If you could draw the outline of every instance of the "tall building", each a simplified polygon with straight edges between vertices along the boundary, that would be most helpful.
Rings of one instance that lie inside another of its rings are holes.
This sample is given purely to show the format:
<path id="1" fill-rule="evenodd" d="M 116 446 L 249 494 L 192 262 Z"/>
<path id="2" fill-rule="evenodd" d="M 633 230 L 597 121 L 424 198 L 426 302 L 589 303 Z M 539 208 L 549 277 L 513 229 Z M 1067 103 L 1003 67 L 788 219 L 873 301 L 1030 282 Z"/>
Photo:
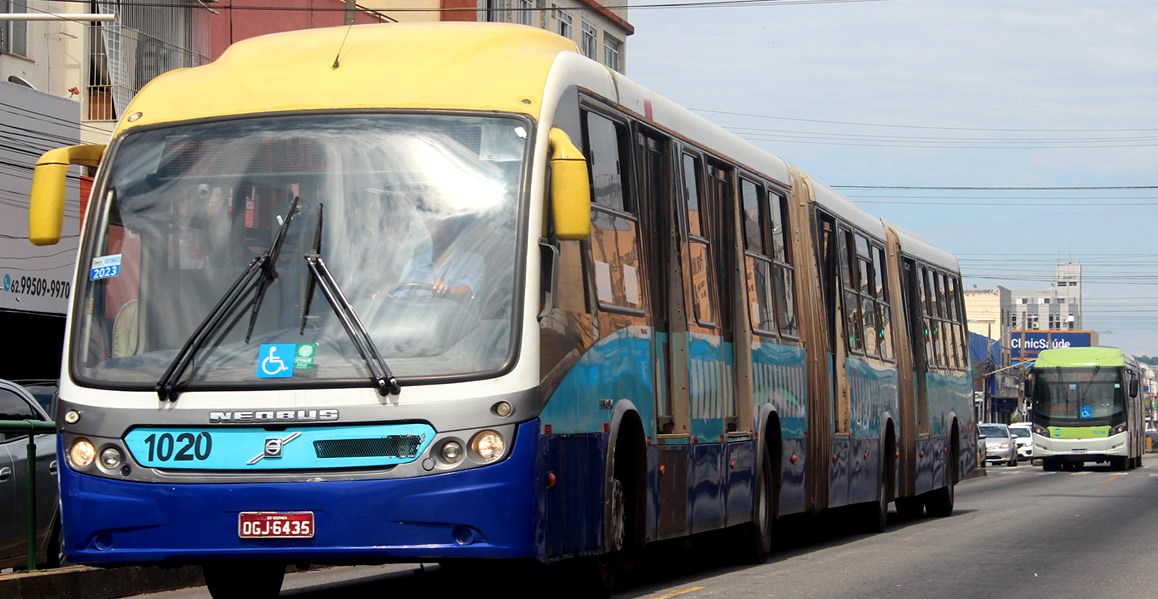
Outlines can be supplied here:
<path id="1" fill-rule="evenodd" d="M 1083 330 L 1082 311 L 1083 303 L 1081 265 L 1073 263 L 1057 264 L 1055 278 L 1050 289 L 1038 290 L 1012 290 L 1013 311 L 1010 317 L 1010 328 L 1032 330 Z"/>

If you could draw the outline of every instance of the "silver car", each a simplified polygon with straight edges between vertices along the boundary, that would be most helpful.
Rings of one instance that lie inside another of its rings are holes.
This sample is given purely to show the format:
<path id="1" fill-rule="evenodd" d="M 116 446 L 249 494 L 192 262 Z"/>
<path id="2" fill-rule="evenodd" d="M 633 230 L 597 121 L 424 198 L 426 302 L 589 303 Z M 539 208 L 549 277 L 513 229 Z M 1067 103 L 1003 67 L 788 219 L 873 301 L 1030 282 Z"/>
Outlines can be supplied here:
<path id="1" fill-rule="evenodd" d="M 984 437 L 984 442 L 986 446 L 986 462 L 1003 462 L 1012 467 L 1017 466 L 1018 456 L 1015 438 L 1007 425 L 995 423 L 985 423 L 980 425 L 980 432 Z"/>
<path id="2" fill-rule="evenodd" d="M 27 433 L 0 433 L 0 568 L 20 568 L 26 565 L 28 513 L 27 490 Z M 55 434 L 39 434 L 35 436 L 36 454 L 36 533 L 37 565 L 59 566 L 61 555 L 59 537 L 57 464 Z M 34 397 L 18 384 L 0 379 L 0 420 L 18 421 L 27 420 L 50 421 L 49 416 Z"/>

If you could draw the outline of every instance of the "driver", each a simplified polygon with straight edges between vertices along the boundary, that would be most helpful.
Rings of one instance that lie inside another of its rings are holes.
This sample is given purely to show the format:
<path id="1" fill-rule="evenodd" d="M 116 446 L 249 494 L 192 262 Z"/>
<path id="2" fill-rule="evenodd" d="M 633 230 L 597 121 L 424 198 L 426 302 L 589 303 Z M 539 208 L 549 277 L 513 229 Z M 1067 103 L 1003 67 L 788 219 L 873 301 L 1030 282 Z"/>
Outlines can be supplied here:
<path id="1" fill-rule="evenodd" d="M 406 269 L 394 291 L 390 292 L 389 297 L 411 297 L 430 296 L 448 298 L 463 303 L 473 300 L 480 281 L 484 278 L 485 264 L 482 256 L 463 247 L 473 238 L 460 235 L 465 230 L 468 218 L 459 216 L 453 216 L 432 226 L 431 243 L 427 248 L 419 248 L 410 264 Z"/>

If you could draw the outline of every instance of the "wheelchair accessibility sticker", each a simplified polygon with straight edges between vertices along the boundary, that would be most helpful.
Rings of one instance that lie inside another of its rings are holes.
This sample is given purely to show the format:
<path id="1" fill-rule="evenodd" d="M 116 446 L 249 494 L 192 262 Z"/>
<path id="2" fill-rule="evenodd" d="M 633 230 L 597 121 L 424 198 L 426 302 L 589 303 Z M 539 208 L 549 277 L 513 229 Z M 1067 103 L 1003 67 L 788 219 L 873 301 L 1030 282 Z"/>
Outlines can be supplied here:
<path id="1" fill-rule="evenodd" d="M 260 379 L 269 378 L 288 378 L 293 376 L 294 368 L 294 357 L 297 344 L 262 344 L 259 349 L 259 353 L 256 376 Z"/>

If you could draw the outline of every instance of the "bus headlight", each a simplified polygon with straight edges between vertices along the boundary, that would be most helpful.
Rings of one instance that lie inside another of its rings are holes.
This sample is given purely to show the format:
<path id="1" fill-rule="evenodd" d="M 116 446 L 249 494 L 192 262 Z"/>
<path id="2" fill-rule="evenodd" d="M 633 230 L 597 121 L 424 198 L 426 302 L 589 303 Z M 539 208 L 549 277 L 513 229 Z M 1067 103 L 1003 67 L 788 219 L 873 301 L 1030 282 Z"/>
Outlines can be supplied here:
<path id="1" fill-rule="evenodd" d="M 108 447 L 103 450 L 100 455 L 100 461 L 102 466 L 109 470 L 116 470 L 121 466 L 123 459 L 121 451 L 114 447 Z"/>
<path id="2" fill-rule="evenodd" d="M 89 467 L 94 461 L 96 457 L 96 453 L 95 448 L 91 442 L 86 439 L 79 439 L 73 443 L 69 451 L 69 458 L 75 468 L 82 469 Z"/>
<path id="3" fill-rule="evenodd" d="M 1126 432 L 1127 428 L 1127 423 L 1122 423 L 1110 429 L 1108 436 L 1112 436 Z"/>
<path id="4" fill-rule="evenodd" d="M 463 458 L 463 449 L 459 442 L 453 441 L 448 441 L 442 445 L 439 451 L 439 457 L 444 463 L 452 465 L 458 463 Z"/>
<path id="5" fill-rule="evenodd" d="M 1032 427 L 1033 433 L 1045 437 L 1050 437 L 1049 431 L 1043 425 L 1033 424 Z"/>
<path id="6" fill-rule="evenodd" d="M 495 461 L 499 459 L 504 455 L 505 445 L 503 438 L 499 433 L 492 430 L 484 430 L 473 437 L 470 446 L 472 453 L 480 460 L 487 463 Z"/>

